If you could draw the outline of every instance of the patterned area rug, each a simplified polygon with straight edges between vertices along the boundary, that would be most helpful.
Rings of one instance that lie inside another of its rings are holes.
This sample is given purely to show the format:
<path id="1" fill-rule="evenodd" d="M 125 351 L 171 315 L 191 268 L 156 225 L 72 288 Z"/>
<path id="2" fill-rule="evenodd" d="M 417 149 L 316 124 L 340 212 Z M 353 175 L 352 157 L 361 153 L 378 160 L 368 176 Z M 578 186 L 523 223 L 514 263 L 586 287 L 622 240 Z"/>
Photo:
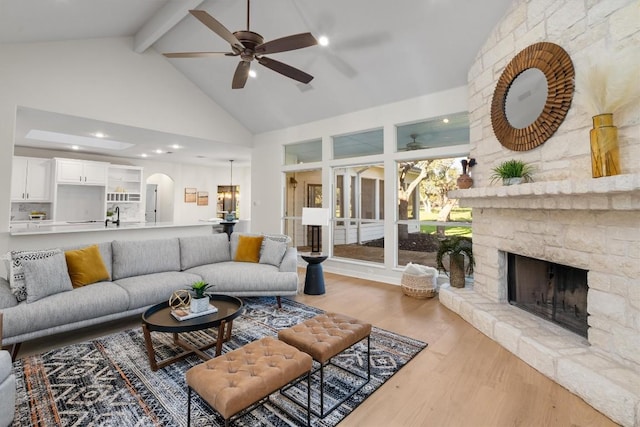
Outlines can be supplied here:
<path id="1" fill-rule="evenodd" d="M 187 392 L 183 375 L 189 368 L 202 362 L 193 356 L 154 372 L 150 369 L 141 328 L 136 328 L 80 344 L 72 345 L 16 361 L 13 366 L 17 379 L 17 405 L 14 426 L 186 426 L 186 412 Z M 374 327 L 371 336 L 371 381 L 330 414 L 323 419 L 312 416 L 312 426 L 335 426 L 364 400 L 425 347 L 425 343 Z M 274 298 L 244 298 L 245 307 L 243 315 L 234 321 L 232 339 L 223 345 L 223 353 L 265 336 L 276 336 L 279 329 L 290 327 L 323 311 L 283 298 L 283 309 L 277 309 Z M 270 397 L 270 401 L 234 421 L 235 426 L 297 426 L 306 423 L 306 411 L 293 403 L 286 397 L 276 392 Z M 330 386 L 325 389 L 325 406 L 345 395 L 365 381 L 329 366 L 325 368 L 325 380 Z M 366 339 L 348 351 L 334 358 L 333 363 L 366 376 Z M 223 419 L 197 396 L 192 401 L 192 425 L 200 427 L 225 425 Z M 155 333 L 151 335 L 159 358 L 165 358 L 177 353 L 171 341 L 171 334 Z M 195 343 L 209 341 L 208 331 L 181 335 Z M 311 397 L 317 409 L 320 397 L 314 392 Z M 314 375 L 312 389 L 317 390 L 319 379 Z"/>

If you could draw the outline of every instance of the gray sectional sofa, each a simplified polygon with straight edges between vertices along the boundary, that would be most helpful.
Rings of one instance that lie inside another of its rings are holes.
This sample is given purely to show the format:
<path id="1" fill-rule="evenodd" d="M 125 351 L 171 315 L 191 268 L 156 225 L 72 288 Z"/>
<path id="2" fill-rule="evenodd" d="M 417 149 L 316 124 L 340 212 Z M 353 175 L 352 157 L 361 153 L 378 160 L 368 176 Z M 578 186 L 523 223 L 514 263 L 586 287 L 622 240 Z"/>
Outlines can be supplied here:
<path id="1" fill-rule="evenodd" d="M 298 292 L 297 251 L 282 240 L 287 236 L 266 236 L 261 251 L 261 257 L 258 263 L 233 261 L 241 233 L 232 233 L 230 242 L 226 234 L 215 234 L 203 236 L 133 241 L 115 241 L 97 244 L 109 276 L 110 280 L 47 295 L 33 302 L 24 301 L 18 302 L 7 280 L 0 278 L 0 311 L 3 315 L 2 345 L 14 345 L 14 358 L 21 342 L 45 336 L 69 331 L 144 312 L 149 306 L 168 300 L 175 290 L 188 288 L 195 281 L 203 280 L 214 286 L 209 292 L 239 296 L 275 296 L 279 305 L 281 296 L 294 295 Z M 273 248 L 278 240 L 280 253 L 266 253 L 265 247 Z"/>

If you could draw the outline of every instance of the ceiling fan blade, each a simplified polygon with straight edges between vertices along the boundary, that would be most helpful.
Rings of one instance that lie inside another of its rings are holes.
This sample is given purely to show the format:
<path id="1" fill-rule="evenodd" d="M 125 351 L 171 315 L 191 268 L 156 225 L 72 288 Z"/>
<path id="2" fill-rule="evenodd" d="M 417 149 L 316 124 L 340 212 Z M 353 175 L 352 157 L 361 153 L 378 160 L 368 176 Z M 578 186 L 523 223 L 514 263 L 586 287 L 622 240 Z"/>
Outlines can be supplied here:
<path id="1" fill-rule="evenodd" d="M 180 53 L 164 53 L 163 56 L 170 58 L 204 58 L 222 56 L 237 56 L 237 54 L 230 52 L 182 52 Z"/>
<path id="2" fill-rule="evenodd" d="M 234 48 L 242 51 L 244 47 L 240 41 L 222 24 L 205 11 L 201 10 L 190 10 L 189 12 L 196 18 L 206 26 L 213 31 L 218 35 L 225 40 Z"/>
<path id="3" fill-rule="evenodd" d="M 299 34 L 293 35 L 273 40 L 256 46 L 255 51 L 258 54 L 270 54 L 287 51 L 309 47 L 317 44 L 318 43 L 314 36 L 310 33 L 301 33 Z"/>
<path id="4" fill-rule="evenodd" d="M 237 67 L 233 77 L 232 85 L 232 89 L 240 89 L 244 87 L 248 78 L 250 67 L 250 62 L 246 61 L 240 61 Z"/>
<path id="5" fill-rule="evenodd" d="M 314 77 L 298 69 L 278 61 L 268 58 L 264 57 L 256 58 L 260 64 L 270 69 L 286 76 L 293 79 L 306 84 L 310 82 Z"/>

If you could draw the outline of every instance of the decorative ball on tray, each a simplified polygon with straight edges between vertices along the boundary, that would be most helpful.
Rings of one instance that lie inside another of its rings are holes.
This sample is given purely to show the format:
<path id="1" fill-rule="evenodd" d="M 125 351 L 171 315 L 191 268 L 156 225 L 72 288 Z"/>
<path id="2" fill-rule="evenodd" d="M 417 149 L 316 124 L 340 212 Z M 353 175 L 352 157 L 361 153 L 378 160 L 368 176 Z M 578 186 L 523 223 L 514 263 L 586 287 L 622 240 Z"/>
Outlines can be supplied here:
<path id="1" fill-rule="evenodd" d="M 188 290 L 178 290 L 173 293 L 169 300 L 169 306 L 175 310 L 189 308 L 191 301 L 191 296 Z"/>

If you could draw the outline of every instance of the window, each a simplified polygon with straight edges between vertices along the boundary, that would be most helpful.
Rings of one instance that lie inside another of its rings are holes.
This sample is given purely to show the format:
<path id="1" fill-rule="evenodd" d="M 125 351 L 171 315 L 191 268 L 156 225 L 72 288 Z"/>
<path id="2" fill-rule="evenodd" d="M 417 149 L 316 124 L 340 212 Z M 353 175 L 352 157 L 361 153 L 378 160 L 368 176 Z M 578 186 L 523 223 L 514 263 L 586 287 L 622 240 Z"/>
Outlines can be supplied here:
<path id="1" fill-rule="evenodd" d="M 333 159 L 339 159 L 379 154 L 383 154 L 383 129 L 369 131 L 333 137 Z"/>
<path id="2" fill-rule="evenodd" d="M 302 207 L 322 207 L 322 191 L 321 168 L 284 173 L 285 185 L 284 228 L 284 233 L 291 237 L 293 245 L 301 252 L 309 252 L 311 249 L 311 239 L 306 226 L 301 225 Z"/>
<path id="3" fill-rule="evenodd" d="M 322 140 L 320 139 L 311 141 L 285 145 L 284 149 L 285 153 L 285 159 L 284 164 L 287 165 L 308 163 L 322 161 Z"/>
<path id="4" fill-rule="evenodd" d="M 337 257 L 380 263 L 384 262 L 384 241 L 383 204 L 383 192 L 379 190 L 384 186 L 384 168 L 382 164 L 356 165 L 334 169 L 336 208 L 336 218 L 345 218 L 335 222 L 333 229 L 333 254 Z"/>
<path id="5" fill-rule="evenodd" d="M 456 199 L 447 198 L 448 192 L 456 188 L 456 180 L 461 172 L 460 158 L 444 158 L 442 159 L 428 159 L 398 162 L 398 219 L 397 223 L 398 243 L 398 265 L 404 265 L 411 262 L 435 267 L 435 257 L 439 244 L 439 238 L 449 235 L 462 235 L 471 236 L 471 209 L 459 207 Z"/>
<path id="6" fill-rule="evenodd" d="M 422 122 L 399 126 L 397 128 L 397 151 L 408 151 L 424 149 L 447 146 L 451 146 L 469 143 L 470 137 L 469 120 L 467 112 L 463 112 L 445 116 L 436 117 Z"/>
<path id="7" fill-rule="evenodd" d="M 301 224 L 301 207 L 324 202 L 325 206 L 331 206 L 333 221 L 330 228 L 331 248 L 324 251 L 330 253 L 336 262 L 352 263 L 383 264 L 386 269 L 401 267 L 411 262 L 434 266 L 440 238 L 446 235 L 471 235 L 472 210 L 460 208 L 455 200 L 448 200 L 448 192 L 456 187 L 456 180 L 462 169 L 460 161 L 467 153 L 470 136 L 468 113 L 462 112 L 395 126 L 396 137 L 394 143 L 384 142 L 384 136 L 389 134 L 389 127 L 332 136 L 332 153 L 316 154 L 317 170 L 308 170 L 309 166 L 285 166 L 287 183 L 293 177 L 297 183 L 297 189 L 288 184 L 284 221 L 286 232 L 293 237 L 296 247 L 303 251 L 310 251 L 307 230 Z M 287 165 L 303 163 L 314 157 L 304 157 L 302 148 L 307 144 L 313 145 L 313 141 L 290 145 L 286 149 Z M 321 188 L 321 178 L 331 171 L 330 188 Z M 318 153 L 321 153 L 321 140 L 317 140 Z M 393 241 L 385 241 L 385 236 L 393 236 Z M 385 259 L 385 251 L 392 259 Z"/>

